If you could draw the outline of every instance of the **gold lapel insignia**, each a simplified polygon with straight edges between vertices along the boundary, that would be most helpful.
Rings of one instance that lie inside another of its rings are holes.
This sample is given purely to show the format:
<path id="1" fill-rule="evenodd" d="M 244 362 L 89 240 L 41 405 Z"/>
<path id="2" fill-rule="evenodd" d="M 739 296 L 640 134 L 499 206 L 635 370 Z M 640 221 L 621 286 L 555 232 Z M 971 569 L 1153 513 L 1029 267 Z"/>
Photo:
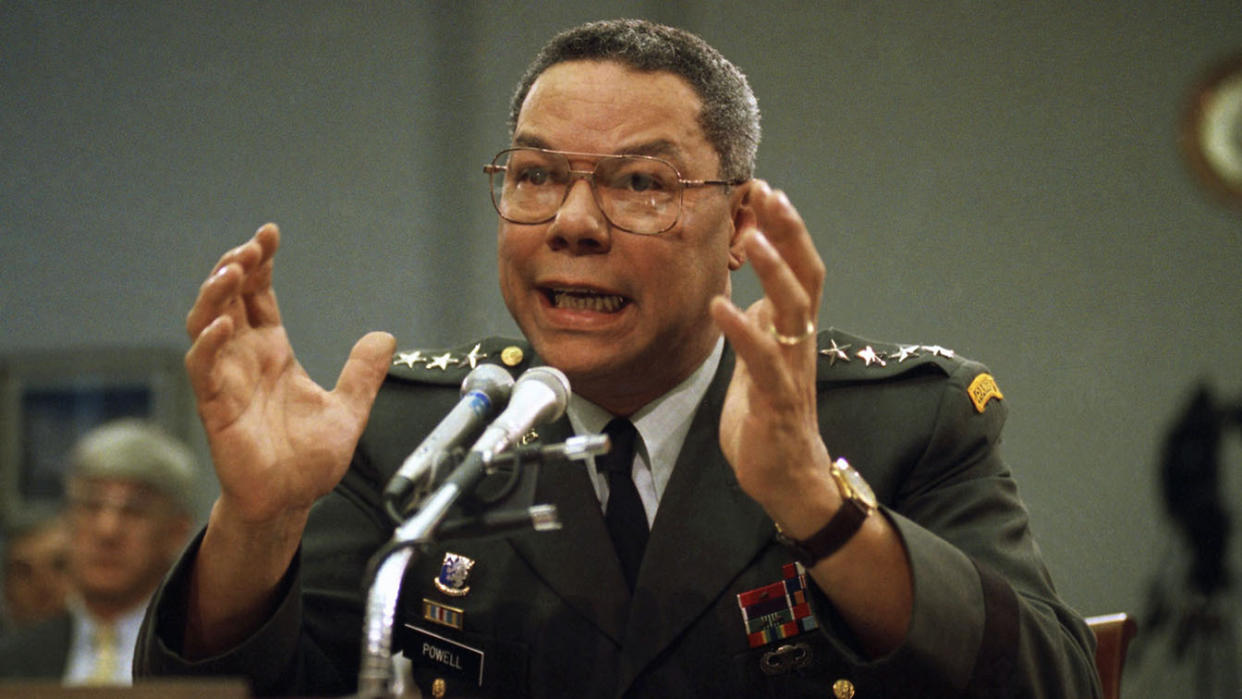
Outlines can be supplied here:
<path id="1" fill-rule="evenodd" d="M 508 346 L 502 350 L 500 357 L 503 364 L 509 367 L 513 367 L 521 363 L 524 358 L 524 352 L 519 346 Z"/>

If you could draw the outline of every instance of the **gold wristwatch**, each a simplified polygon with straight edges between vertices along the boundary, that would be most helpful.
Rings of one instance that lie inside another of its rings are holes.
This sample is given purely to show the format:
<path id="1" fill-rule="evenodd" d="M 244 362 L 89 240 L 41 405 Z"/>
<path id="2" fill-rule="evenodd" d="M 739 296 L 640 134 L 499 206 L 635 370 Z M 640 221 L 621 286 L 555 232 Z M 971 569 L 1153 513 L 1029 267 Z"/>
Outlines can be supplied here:
<path id="1" fill-rule="evenodd" d="M 786 536 L 777 524 L 776 539 L 793 553 L 797 561 L 808 567 L 831 555 L 844 546 L 861 527 L 866 518 L 877 509 L 877 501 L 873 491 L 861 475 L 843 458 L 838 458 L 831 464 L 831 474 L 844 501 L 835 515 L 819 530 L 806 539 L 799 541 Z"/>

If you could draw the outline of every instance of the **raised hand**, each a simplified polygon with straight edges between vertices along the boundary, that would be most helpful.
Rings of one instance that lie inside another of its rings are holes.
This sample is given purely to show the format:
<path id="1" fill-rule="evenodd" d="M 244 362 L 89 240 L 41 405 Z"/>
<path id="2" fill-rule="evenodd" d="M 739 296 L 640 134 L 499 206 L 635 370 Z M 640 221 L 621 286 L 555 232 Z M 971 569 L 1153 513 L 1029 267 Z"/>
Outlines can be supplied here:
<path id="1" fill-rule="evenodd" d="M 804 540 L 825 525 L 843 504 L 840 493 L 831 479 L 828 451 L 819 432 L 816 395 L 816 346 L 814 329 L 826 269 L 802 220 L 785 195 L 761 181 L 753 181 L 746 201 L 755 230 L 745 233 L 744 247 L 766 294 L 743 312 L 722 296 L 712 300 L 711 313 L 739 356 L 721 416 L 720 441 L 742 488 L 793 538 Z M 904 637 L 911 615 L 913 590 L 904 545 L 884 515 L 872 515 L 844 547 L 810 568 L 815 583 L 829 596 L 869 653 L 877 657 L 894 649 Z"/>
<path id="2" fill-rule="evenodd" d="M 318 386 L 297 362 L 283 326 L 272 286 L 273 261 L 281 237 L 275 224 L 260 227 L 252 239 L 223 255 L 202 287 L 186 322 L 192 345 L 185 360 L 221 489 L 196 558 L 191 586 L 184 649 L 188 657 L 200 657 L 224 650 L 262 623 L 272 604 L 274 592 L 299 544 L 311 505 L 335 486 L 345 473 L 394 350 L 395 340 L 385 332 L 365 335 L 354 347 L 332 392 Z"/>
<path id="3" fill-rule="evenodd" d="M 762 284 L 765 295 L 743 312 L 722 296 L 713 301 L 711 313 L 737 353 L 738 360 L 726 400 L 720 428 L 722 448 L 745 491 L 773 514 L 786 506 L 815 500 L 806 496 L 824 490 L 829 456 L 818 431 L 815 385 L 816 358 L 814 333 L 825 272 L 824 265 L 800 216 L 782 192 L 772 190 L 764 181 L 753 181 L 746 199 L 755 229 L 745 232 L 744 249 Z"/>
<path id="4" fill-rule="evenodd" d="M 187 330 L 193 342 L 185 360 L 224 496 L 242 517 L 260 522 L 292 509 L 306 509 L 340 480 L 363 428 L 393 349 L 394 340 L 385 333 L 373 333 L 358 341 L 342 371 L 335 390 L 328 392 L 312 381 L 295 358 L 282 322 L 272 286 L 273 263 L 281 235 L 273 223 L 261 227 L 250 241 L 224 254 L 203 286 L 187 320 Z"/>

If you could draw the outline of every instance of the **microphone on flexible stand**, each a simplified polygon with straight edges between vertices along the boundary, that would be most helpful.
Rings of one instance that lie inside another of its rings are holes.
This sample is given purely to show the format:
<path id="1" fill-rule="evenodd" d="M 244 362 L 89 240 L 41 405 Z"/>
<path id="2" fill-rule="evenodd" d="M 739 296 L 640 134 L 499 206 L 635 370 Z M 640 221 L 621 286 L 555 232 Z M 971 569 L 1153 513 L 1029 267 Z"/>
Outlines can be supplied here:
<path id="1" fill-rule="evenodd" d="M 493 466 L 493 461 L 535 425 L 559 419 L 566 409 L 570 394 L 569 382 L 563 373 L 551 367 L 535 367 L 522 374 L 514 385 L 508 406 L 488 427 L 472 447 L 465 459 L 420 507 L 416 514 L 396 529 L 392 541 L 373 557 L 377 562 L 367 598 L 364 619 L 362 652 L 358 677 L 358 696 L 367 698 L 387 696 L 393 674 L 391 657 L 393 620 L 405 571 L 418 546 L 431 541 L 448 509 L 461 494 L 473 490 Z M 486 530 L 533 526 L 539 529 L 548 528 L 556 512 L 545 506 L 537 506 L 515 516 L 506 514 L 462 523 L 463 531 L 476 526 Z M 406 480 L 418 473 L 418 468 L 413 468 Z"/>
<path id="2" fill-rule="evenodd" d="M 415 542 L 427 539 L 460 495 L 473 490 L 492 467 L 492 462 L 534 426 L 559 419 L 568 405 L 570 389 L 567 377 L 557 369 L 545 365 L 526 370 L 514 385 L 508 406 L 486 429 L 472 447 L 462 462 L 421 506 L 417 514 L 396 529 L 394 541 Z"/>
<path id="3" fill-rule="evenodd" d="M 436 471 L 445 459 L 450 450 L 495 412 L 496 408 L 507 400 L 515 381 L 507 371 L 493 364 L 482 364 L 471 371 L 464 379 L 461 388 L 462 398 L 414 451 L 405 460 L 390 480 L 384 491 L 385 510 L 399 524 L 404 518 L 404 511 L 417 504 L 434 483 Z"/>

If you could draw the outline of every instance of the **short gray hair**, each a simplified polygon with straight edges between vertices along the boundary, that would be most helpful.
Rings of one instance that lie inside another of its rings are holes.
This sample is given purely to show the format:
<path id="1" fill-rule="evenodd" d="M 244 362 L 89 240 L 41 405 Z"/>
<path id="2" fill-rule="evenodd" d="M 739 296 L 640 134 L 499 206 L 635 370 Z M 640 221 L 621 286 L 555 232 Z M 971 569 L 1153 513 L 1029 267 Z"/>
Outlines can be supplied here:
<path id="1" fill-rule="evenodd" d="M 646 72 L 665 71 L 681 77 L 692 87 L 702 102 L 699 124 L 706 138 L 716 150 L 721 162 L 721 179 L 748 179 L 753 176 L 760 133 L 760 117 L 757 101 L 743 73 L 701 38 L 687 31 L 643 20 L 619 19 L 587 23 L 559 33 L 541 49 L 520 80 L 510 105 L 509 126 L 511 134 L 515 130 L 522 105 L 533 83 L 548 68 L 559 63 L 577 60 L 616 61 L 635 70 Z"/>
<path id="2" fill-rule="evenodd" d="M 67 475 L 71 477 L 132 480 L 148 486 L 169 497 L 184 514 L 193 515 L 195 506 L 196 459 L 187 446 L 154 424 L 134 418 L 125 418 L 96 427 L 81 438 L 70 451 Z"/>

